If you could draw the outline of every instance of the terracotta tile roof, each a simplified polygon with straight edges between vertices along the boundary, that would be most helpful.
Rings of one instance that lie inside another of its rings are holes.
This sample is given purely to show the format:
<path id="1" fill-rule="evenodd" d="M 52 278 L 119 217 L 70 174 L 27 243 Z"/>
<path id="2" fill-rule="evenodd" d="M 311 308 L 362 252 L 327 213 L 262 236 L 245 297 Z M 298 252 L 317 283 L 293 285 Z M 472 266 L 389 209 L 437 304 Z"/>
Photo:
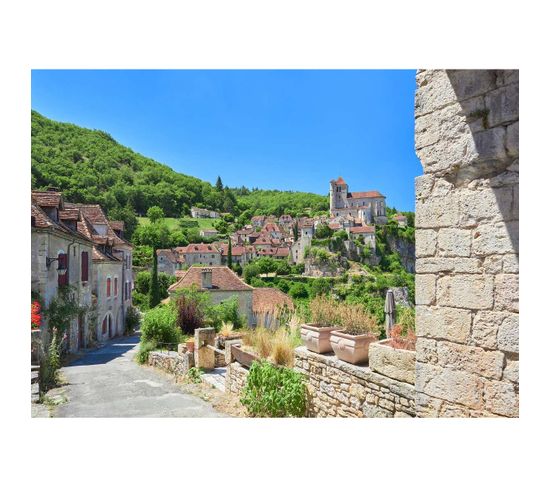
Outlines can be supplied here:
<path id="1" fill-rule="evenodd" d="M 179 289 L 189 288 L 194 285 L 202 290 L 202 271 L 209 268 L 212 272 L 212 290 L 229 291 L 244 291 L 253 290 L 253 288 L 240 279 L 233 271 L 226 266 L 209 266 L 205 267 L 190 267 L 178 281 L 169 287 L 169 291 L 175 291 Z"/>
<path id="2" fill-rule="evenodd" d="M 37 191 L 32 191 L 32 199 L 41 207 L 59 207 L 63 210 L 63 201 L 61 192 L 47 191 L 43 192 Z"/>
<path id="3" fill-rule="evenodd" d="M 113 230 L 118 231 L 124 231 L 124 221 L 109 221 L 109 223 L 113 229 Z"/>
<path id="4" fill-rule="evenodd" d="M 66 203 L 66 208 L 78 208 L 81 212 L 81 214 L 93 224 L 106 225 L 106 235 L 113 241 L 113 245 L 123 245 L 132 246 L 128 241 L 118 236 L 111 226 L 100 205 L 94 204 L 84 204 Z"/>
<path id="5" fill-rule="evenodd" d="M 329 223 L 328 226 L 331 230 L 338 230 L 342 228 L 342 225 L 338 223 Z"/>
<path id="6" fill-rule="evenodd" d="M 346 183 L 342 177 L 340 175 L 337 180 L 334 182 L 338 185 L 346 185 Z"/>
<path id="7" fill-rule="evenodd" d="M 286 305 L 291 310 L 295 309 L 290 297 L 277 288 L 254 288 L 253 292 L 252 309 L 253 313 L 271 313 L 276 312 Z"/>
<path id="8" fill-rule="evenodd" d="M 360 233 L 375 233 L 375 227 L 373 226 L 359 226 L 357 227 L 351 227 L 349 232 L 355 234 Z"/>
<path id="9" fill-rule="evenodd" d="M 280 233 L 281 231 L 278 225 L 275 223 L 268 222 L 263 226 L 262 231 L 263 232 L 269 233 L 274 232 Z"/>
<path id="10" fill-rule="evenodd" d="M 396 220 L 407 220 L 407 217 L 403 215 L 396 215 L 394 216 Z"/>
<path id="11" fill-rule="evenodd" d="M 62 220 L 78 220 L 80 215 L 80 211 L 76 208 L 68 208 L 70 209 L 60 210 L 59 213 L 59 218 Z"/>
<path id="12" fill-rule="evenodd" d="M 204 244 L 200 243 L 198 244 L 189 244 L 189 246 L 176 248 L 178 252 L 183 254 L 198 253 L 213 253 L 220 252 L 218 248 L 214 243 L 210 244 Z"/>
<path id="13" fill-rule="evenodd" d="M 61 221 L 57 222 L 53 221 L 35 202 L 31 202 L 31 225 L 37 228 L 56 230 L 67 234 L 67 238 L 72 238 L 77 237 L 84 240 L 89 240 L 88 236 L 80 232 L 77 221 L 77 229 L 73 230 Z"/>
<path id="14" fill-rule="evenodd" d="M 247 252 L 247 249 L 243 246 L 232 246 L 232 256 L 241 256 Z M 221 247 L 222 256 L 227 257 L 228 253 L 228 245 L 226 244 L 222 244 Z"/>
<path id="15" fill-rule="evenodd" d="M 377 191 L 368 191 L 366 192 L 354 192 L 348 193 L 347 197 L 350 198 L 354 199 L 359 198 L 372 198 L 383 197 L 383 195 Z"/>
<path id="16" fill-rule="evenodd" d="M 177 258 L 176 255 L 172 249 L 157 249 L 156 251 L 157 257 L 163 256 L 170 261 L 170 262 L 175 263 L 177 262 Z"/>

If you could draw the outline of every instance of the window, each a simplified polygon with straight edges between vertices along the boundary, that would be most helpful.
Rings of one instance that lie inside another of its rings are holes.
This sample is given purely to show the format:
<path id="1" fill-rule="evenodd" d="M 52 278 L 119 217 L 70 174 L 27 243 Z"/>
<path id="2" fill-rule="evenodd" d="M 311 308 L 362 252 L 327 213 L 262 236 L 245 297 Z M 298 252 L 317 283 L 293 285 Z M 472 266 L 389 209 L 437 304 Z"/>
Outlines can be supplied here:
<path id="1" fill-rule="evenodd" d="M 114 279 L 114 296 L 118 296 L 118 279 L 116 276 Z"/>
<path id="2" fill-rule="evenodd" d="M 61 274 L 58 274 L 58 286 L 68 285 L 69 281 L 68 257 L 68 255 L 64 253 L 60 252 L 58 255 L 58 269 L 66 269 L 65 273 Z"/>
<path id="3" fill-rule="evenodd" d="M 111 278 L 107 278 L 106 287 L 106 296 L 109 297 L 111 296 Z"/>
<path id="4" fill-rule="evenodd" d="M 107 331 L 107 316 L 105 316 L 102 323 L 102 334 L 105 334 Z"/>
<path id="5" fill-rule="evenodd" d="M 81 254 L 81 281 L 83 282 L 87 282 L 89 278 L 88 277 L 89 263 L 88 252 L 84 250 Z"/>

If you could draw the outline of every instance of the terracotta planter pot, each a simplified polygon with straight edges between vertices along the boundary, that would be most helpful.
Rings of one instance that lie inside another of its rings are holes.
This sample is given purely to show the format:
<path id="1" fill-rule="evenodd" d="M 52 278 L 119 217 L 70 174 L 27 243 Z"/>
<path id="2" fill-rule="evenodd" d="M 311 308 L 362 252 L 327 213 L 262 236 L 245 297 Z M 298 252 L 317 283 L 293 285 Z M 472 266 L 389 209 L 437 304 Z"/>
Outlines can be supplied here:
<path id="1" fill-rule="evenodd" d="M 389 344 L 391 340 L 387 339 L 383 341 L 371 343 L 369 347 L 369 365 L 372 370 L 378 373 L 391 378 L 411 384 L 415 384 L 415 373 L 416 351 L 396 348 L 394 348 Z"/>
<path id="2" fill-rule="evenodd" d="M 231 344 L 231 354 L 233 358 L 242 365 L 250 368 L 252 362 L 260 359 L 259 356 L 247 351 L 242 350 L 239 344 Z"/>
<path id="3" fill-rule="evenodd" d="M 192 353 L 194 350 L 194 340 L 186 341 L 187 351 Z"/>
<path id="4" fill-rule="evenodd" d="M 336 327 L 320 327 L 315 324 L 303 324 L 300 331 L 302 340 L 307 349 L 313 352 L 322 354 L 323 353 L 332 352 L 332 348 L 330 340 L 330 336 L 332 332 L 339 329 Z"/>
<path id="5" fill-rule="evenodd" d="M 338 359 L 353 364 L 359 364 L 367 362 L 369 355 L 369 345 L 377 340 L 376 337 L 368 334 L 356 335 L 351 335 L 341 331 L 333 331 L 330 336 L 330 343 Z"/>

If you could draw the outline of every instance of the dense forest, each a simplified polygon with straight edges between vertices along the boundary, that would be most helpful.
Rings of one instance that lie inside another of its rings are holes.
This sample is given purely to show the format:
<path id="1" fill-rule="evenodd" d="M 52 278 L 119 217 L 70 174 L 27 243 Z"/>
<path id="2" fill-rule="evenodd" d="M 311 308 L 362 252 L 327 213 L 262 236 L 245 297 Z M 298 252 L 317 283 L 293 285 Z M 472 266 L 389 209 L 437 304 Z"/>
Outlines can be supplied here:
<path id="1" fill-rule="evenodd" d="M 167 217 L 179 217 L 189 214 L 191 205 L 233 214 L 236 218 L 245 212 L 248 217 L 257 214 L 283 214 L 302 215 L 328 210 L 328 197 L 310 193 L 240 188 L 236 189 L 226 188 L 219 177 L 215 185 L 177 172 L 165 165 L 144 156 L 118 143 L 106 132 L 79 127 L 74 124 L 55 122 L 32 110 L 32 189 L 60 188 L 68 200 L 79 203 L 100 203 L 111 218 L 136 222 L 135 214 L 143 216 L 151 206 L 159 206 Z"/>

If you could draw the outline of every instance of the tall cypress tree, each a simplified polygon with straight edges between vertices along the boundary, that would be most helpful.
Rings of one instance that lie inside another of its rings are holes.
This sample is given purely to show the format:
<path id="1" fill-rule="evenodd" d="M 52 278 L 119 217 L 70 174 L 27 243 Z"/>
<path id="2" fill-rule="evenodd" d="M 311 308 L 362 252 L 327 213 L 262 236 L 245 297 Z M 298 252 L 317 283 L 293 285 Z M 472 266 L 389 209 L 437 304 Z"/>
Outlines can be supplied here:
<path id="1" fill-rule="evenodd" d="M 228 251 L 227 264 L 229 268 L 232 268 L 232 245 L 231 238 L 229 238 L 228 241 Z"/>
<path id="2" fill-rule="evenodd" d="M 160 303 L 160 292 L 158 276 L 158 264 L 157 257 L 156 248 L 153 248 L 153 269 L 151 273 L 151 277 L 149 289 L 149 307 L 152 308 L 156 306 Z"/>
<path id="3" fill-rule="evenodd" d="M 224 189 L 222 181 L 220 176 L 218 176 L 215 185 L 217 190 L 221 192 Z"/>

